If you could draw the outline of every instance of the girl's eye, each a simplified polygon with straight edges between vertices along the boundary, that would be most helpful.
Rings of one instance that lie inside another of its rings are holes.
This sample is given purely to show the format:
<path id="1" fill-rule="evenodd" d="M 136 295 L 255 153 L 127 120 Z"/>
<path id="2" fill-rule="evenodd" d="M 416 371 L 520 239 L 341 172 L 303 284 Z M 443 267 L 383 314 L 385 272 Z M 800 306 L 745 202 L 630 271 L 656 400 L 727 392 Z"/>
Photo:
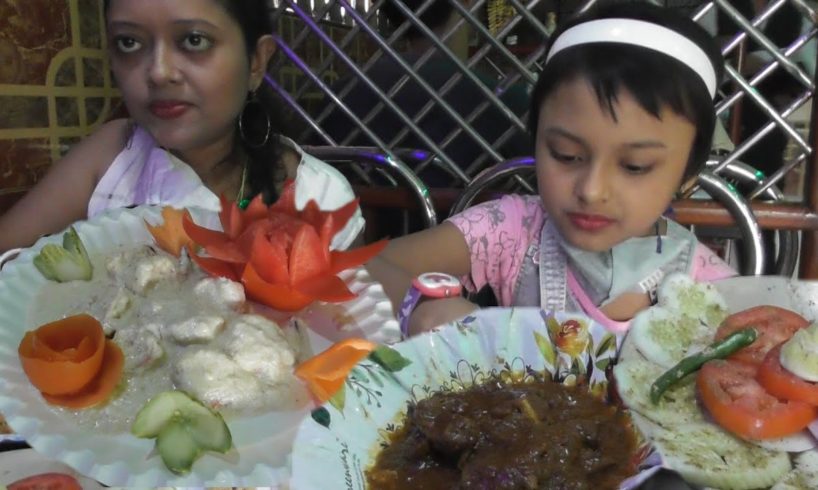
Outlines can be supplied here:
<path id="1" fill-rule="evenodd" d="M 560 162 L 565 163 L 573 163 L 582 161 L 582 157 L 578 155 L 567 153 L 562 153 L 557 151 L 552 148 L 549 148 L 549 152 L 552 158 Z"/>
<path id="2" fill-rule="evenodd" d="M 212 44 L 211 40 L 201 34 L 197 33 L 192 33 L 184 37 L 182 44 L 185 49 L 191 51 L 204 51 L 210 48 Z"/>
<path id="3" fill-rule="evenodd" d="M 140 49 L 142 45 L 139 41 L 132 37 L 126 36 L 120 36 L 114 39 L 114 43 L 116 47 L 120 52 L 125 53 L 132 53 Z"/>
<path id="4" fill-rule="evenodd" d="M 647 173 L 651 171 L 653 167 L 652 165 L 640 165 L 627 163 L 620 164 L 625 171 L 625 172 L 632 175 L 642 175 Z"/>

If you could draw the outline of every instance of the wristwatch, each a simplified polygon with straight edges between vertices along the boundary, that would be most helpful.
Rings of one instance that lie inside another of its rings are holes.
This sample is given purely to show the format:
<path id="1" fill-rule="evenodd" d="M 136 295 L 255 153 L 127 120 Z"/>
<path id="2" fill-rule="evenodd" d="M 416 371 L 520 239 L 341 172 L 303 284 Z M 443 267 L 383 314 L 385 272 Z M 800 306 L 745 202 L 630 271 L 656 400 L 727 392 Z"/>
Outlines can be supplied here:
<path id="1" fill-rule="evenodd" d="M 402 302 L 397 315 L 399 322 L 401 333 L 403 338 L 408 337 L 408 331 L 409 319 L 416 306 L 422 297 L 438 299 L 451 297 L 460 295 L 463 286 L 457 278 L 449 274 L 437 272 L 427 272 L 416 277 L 413 281 Z"/>

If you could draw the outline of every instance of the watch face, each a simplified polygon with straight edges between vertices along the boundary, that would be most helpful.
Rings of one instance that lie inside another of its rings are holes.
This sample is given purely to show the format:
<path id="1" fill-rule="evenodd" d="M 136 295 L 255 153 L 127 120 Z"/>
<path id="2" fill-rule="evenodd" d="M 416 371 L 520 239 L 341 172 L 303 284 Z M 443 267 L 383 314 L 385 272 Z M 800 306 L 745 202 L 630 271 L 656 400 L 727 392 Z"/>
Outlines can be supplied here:
<path id="1" fill-rule="evenodd" d="M 414 282 L 415 287 L 421 291 L 425 296 L 440 297 L 446 297 L 456 295 L 460 293 L 462 287 L 460 282 L 456 277 L 445 273 L 431 272 L 419 275 Z"/>

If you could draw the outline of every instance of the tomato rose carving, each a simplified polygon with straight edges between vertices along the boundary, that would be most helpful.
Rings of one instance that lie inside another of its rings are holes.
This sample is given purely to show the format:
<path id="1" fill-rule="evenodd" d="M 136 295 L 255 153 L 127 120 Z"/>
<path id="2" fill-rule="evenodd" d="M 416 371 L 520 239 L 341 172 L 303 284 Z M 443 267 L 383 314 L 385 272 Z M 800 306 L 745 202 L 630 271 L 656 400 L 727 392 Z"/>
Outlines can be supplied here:
<path id="1" fill-rule="evenodd" d="M 206 250 L 207 256 L 198 255 L 188 248 L 191 259 L 209 274 L 242 282 L 248 298 L 278 310 L 292 312 L 302 309 L 314 301 L 341 302 L 353 299 L 355 295 L 337 275 L 341 271 L 359 266 L 378 254 L 388 243 L 384 240 L 349 251 L 331 251 L 330 244 L 333 236 L 343 228 L 358 208 L 358 201 L 354 200 L 334 211 L 321 211 L 315 201 L 309 201 L 303 210 L 296 210 L 294 184 L 288 181 L 278 201 L 268 208 L 258 195 L 245 210 L 222 198 L 222 209 L 219 216 L 224 231 L 217 231 L 197 226 L 187 214 L 183 218 L 184 230 L 194 243 Z"/>

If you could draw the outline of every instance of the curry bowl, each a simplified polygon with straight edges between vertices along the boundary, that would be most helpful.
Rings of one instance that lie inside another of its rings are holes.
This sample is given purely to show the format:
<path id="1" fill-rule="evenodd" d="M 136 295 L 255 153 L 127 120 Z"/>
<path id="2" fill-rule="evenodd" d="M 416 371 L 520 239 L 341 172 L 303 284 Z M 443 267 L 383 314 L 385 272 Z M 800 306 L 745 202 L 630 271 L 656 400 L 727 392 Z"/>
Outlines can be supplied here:
<path id="1" fill-rule="evenodd" d="M 495 308 L 478 311 L 472 316 L 393 346 L 395 354 L 387 359 L 367 359 L 353 368 L 342 389 L 329 402 L 313 411 L 300 425 L 293 448 L 291 486 L 295 489 L 334 488 L 361 489 L 379 487 L 371 482 L 373 465 L 382 450 L 394 443 L 408 413 L 412 413 L 437 396 L 450 396 L 468 392 L 476 386 L 494 385 L 514 389 L 543 381 L 568 385 L 565 390 L 589 390 L 598 402 L 608 394 L 608 377 L 622 338 L 587 317 L 574 314 L 547 315 L 537 308 Z M 630 454 L 626 455 L 626 475 L 636 474 L 642 447 L 634 430 L 626 423 L 626 429 L 633 438 Z M 562 432 L 576 432 L 571 427 L 571 416 Z M 628 488 L 627 478 L 618 486 Z M 601 402 L 602 407 L 613 408 Z"/>

